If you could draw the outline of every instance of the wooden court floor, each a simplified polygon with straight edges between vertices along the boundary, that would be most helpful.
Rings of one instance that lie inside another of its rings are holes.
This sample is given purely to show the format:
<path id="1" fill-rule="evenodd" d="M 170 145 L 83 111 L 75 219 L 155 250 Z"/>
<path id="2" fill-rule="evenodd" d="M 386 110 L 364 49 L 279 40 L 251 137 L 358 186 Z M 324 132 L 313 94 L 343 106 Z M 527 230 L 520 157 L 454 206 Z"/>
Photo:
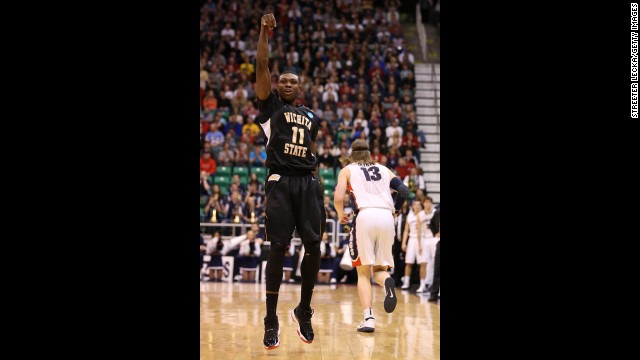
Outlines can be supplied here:
<path id="1" fill-rule="evenodd" d="M 288 313 L 299 302 L 300 284 L 282 283 L 277 311 L 281 329 L 280 346 L 273 350 L 265 350 L 262 345 L 264 330 L 263 319 L 265 315 L 265 293 L 264 284 L 201 282 L 200 305 L 200 359 L 329 359 L 333 360 L 352 359 L 440 359 L 440 306 L 427 301 L 428 296 L 397 289 L 398 303 L 394 312 L 388 315 L 383 308 L 384 291 L 380 286 L 374 285 L 373 309 L 376 320 L 375 333 L 360 333 L 355 330 L 364 315 L 358 298 L 356 285 L 337 284 L 327 285 L 316 285 L 311 305 L 315 312 L 312 318 L 315 338 L 312 344 L 303 343 L 296 334 L 295 324 Z"/>

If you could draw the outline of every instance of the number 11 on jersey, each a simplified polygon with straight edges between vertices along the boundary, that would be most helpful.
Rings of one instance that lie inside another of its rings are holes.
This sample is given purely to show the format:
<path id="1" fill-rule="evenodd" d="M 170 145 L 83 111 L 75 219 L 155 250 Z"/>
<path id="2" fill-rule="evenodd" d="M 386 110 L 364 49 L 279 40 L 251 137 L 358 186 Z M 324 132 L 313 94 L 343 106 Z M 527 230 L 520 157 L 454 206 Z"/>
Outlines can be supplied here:
<path id="1" fill-rule="evenodd" d="M 292 143 L 302 145 L 304 140 L 304 128 L 292 127 L 293 134 L 292 139 Z M 298 132 L 299 134 L 299 138 L 300 142 L 299 143 L 296 141 Z"/>
<path id="2" fill-rule="evenodd" d="M 290 155 L 302 157 L 306 157 L 307 153 L 307 147 L 303 146 L 305 133 L 304 132 L 304 128 L 292 127 L 292 143 L 288 143 L 284 144 L 284 153 Z"/>

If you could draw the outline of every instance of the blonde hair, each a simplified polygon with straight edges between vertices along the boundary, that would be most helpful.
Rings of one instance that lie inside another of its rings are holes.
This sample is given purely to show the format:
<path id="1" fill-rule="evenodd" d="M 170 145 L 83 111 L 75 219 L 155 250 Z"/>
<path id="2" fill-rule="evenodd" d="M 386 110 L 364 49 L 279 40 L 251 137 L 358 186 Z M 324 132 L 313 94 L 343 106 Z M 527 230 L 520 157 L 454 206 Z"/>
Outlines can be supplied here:
<path id="1" fill-rule="evenodd" d="M 368 141 L 361 139 L 356 139 L 351 145 L 351 155 L 344 157 L 340 157 L 339 161 L 343 167 L 355 162 L 356 163 L 366 165 L 372 165 L 376 163 L 371 156 L 369 149 Z"/>

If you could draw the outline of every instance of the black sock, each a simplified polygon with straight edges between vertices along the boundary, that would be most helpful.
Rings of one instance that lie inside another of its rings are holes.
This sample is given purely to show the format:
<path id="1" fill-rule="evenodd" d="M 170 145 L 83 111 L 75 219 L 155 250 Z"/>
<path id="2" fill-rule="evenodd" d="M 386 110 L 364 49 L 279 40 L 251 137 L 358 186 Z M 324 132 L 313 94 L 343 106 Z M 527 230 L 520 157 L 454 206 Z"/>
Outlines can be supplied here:
<path id="1" fill-rule="evenodd" d="M 276 312 L 278 300 L 278 294 L 272 294 L 268 293 L 266 296 L 267 318 L 272 318 L 276 317 Z"/>
<path id="2" fill-rule="evenodd" d="M 281 284 L 283 273 L 283 269 L 282 269 L 284 257 L 284 245 L 280 243 L 272 243 L 265 270 L 266 286 L 267 295 L 266 296 L 266 301 L 267 317 L 275 317 L 277 308 L 279 288 Z"/>
<path id="3" fill-rule="evenodd" d="M 301 292 L 301 298 L 299 306 L 301 309 L 308 310 L 310 309 L 310 304 L 316 279 L 320 266 L 320 258 L 319 254 L 312 255 L 308 253 L 305 253 L 301 264 L 301 275 L 302 279 Z"/>

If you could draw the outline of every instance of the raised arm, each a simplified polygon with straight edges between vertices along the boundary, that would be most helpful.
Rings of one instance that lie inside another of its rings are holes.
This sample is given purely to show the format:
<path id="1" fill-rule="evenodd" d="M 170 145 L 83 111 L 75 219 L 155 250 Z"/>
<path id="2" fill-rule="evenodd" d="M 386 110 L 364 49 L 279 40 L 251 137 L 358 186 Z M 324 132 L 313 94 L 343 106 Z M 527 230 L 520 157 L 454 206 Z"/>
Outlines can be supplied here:
<path id="1" fill-rule="evenodd" d="M 277 26 L 274 14 L 270 13 L 262 16 L 261 22 L 260 33 L 257 47 L 256 60 L 256 92 L 259 100 L 266 100 L 271 92 L 271 80 L 269 66 L 268 32 Z"/>

